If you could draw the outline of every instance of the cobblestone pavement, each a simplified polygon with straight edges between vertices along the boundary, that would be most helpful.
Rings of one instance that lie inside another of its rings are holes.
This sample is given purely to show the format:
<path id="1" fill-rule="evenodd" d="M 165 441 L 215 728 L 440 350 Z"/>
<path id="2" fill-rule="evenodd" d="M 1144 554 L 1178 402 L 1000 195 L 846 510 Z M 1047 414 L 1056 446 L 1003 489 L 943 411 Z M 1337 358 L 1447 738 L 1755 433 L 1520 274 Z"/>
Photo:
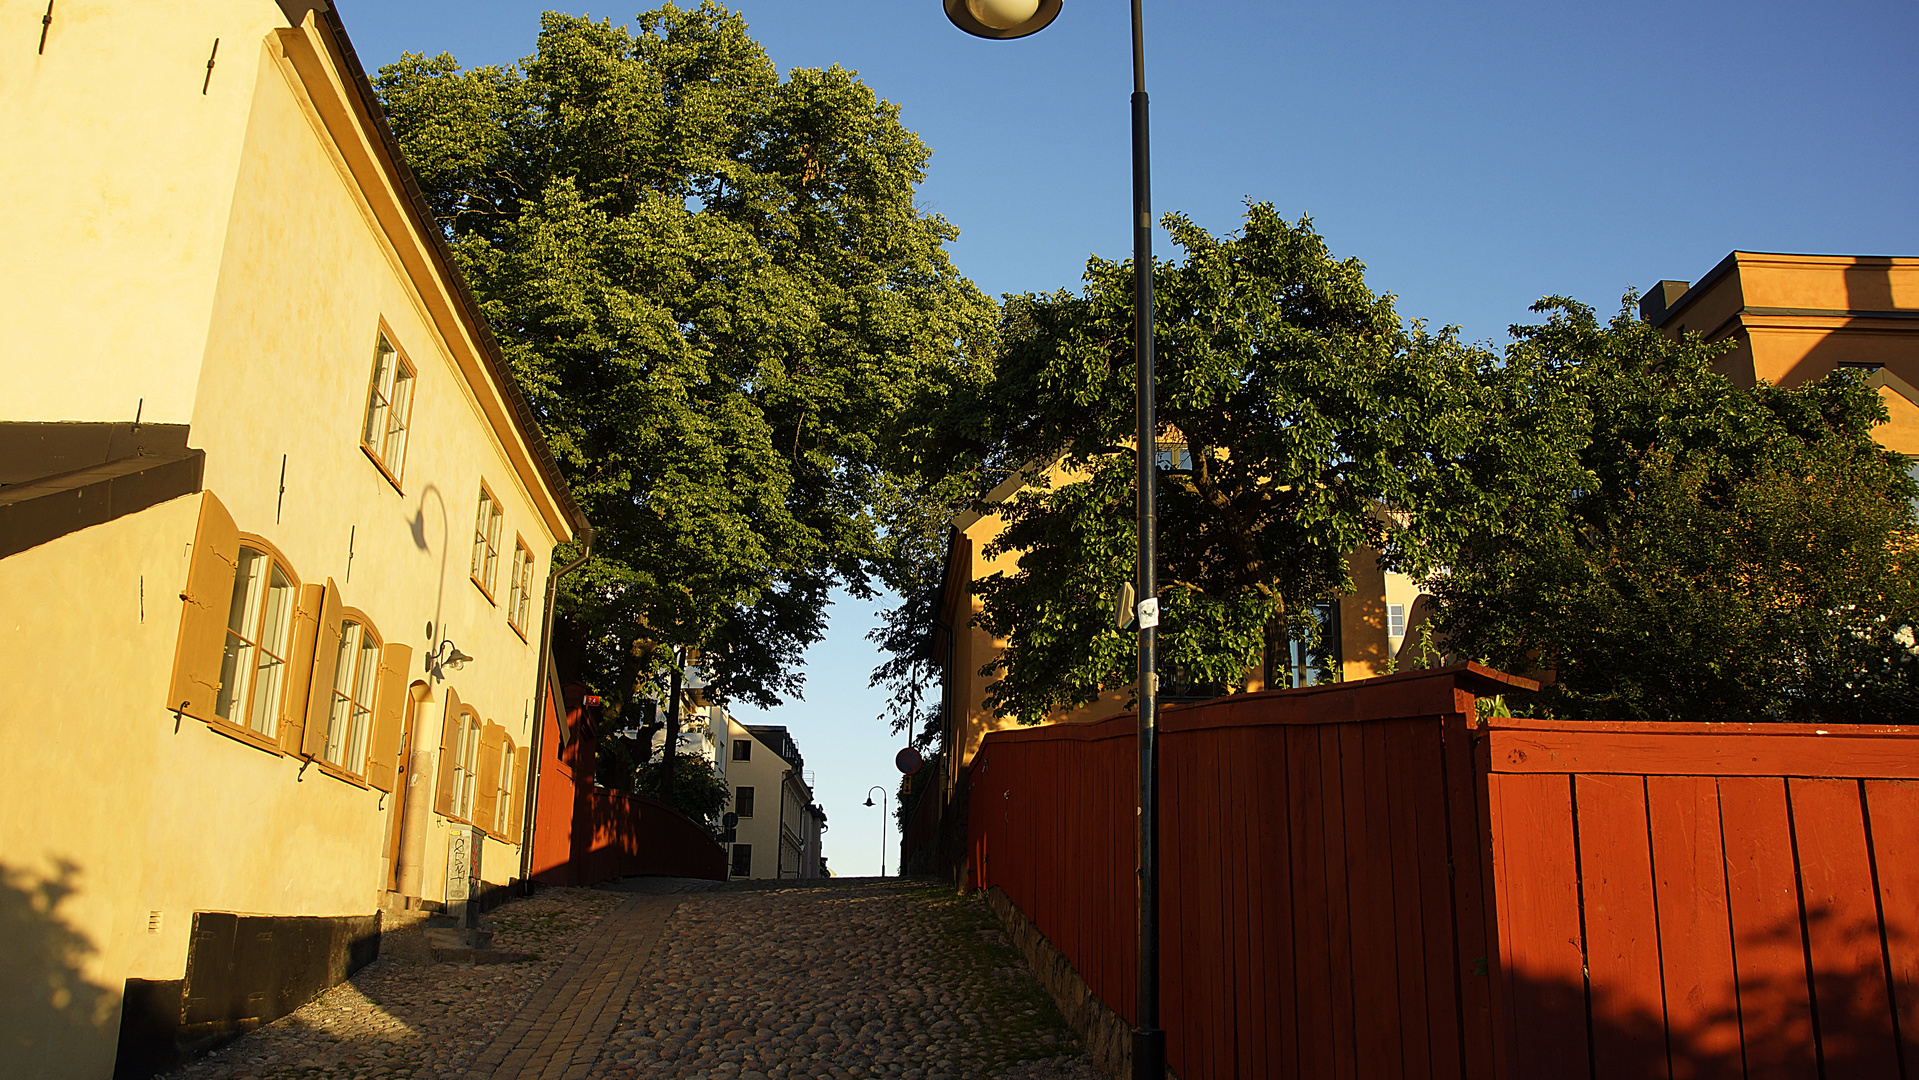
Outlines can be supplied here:
<path id="1" fill-rule="evenodd" d="M 171 1076 L 226 1080 L 325 1077 L 424 1080 L 573 1080 L 651 1077 L 726 1080 L 899 1077 L 903 1080 L 1099 1080 L 1051 1004 L 980 900 L 920 882 L 864 880 L 809 887 L 742 884 L 670 896 L 625 894 L 608 890 L 547 890 L 489 914 L 497 948 L 536 953 L 538 961 L 466 967 L 421 963 L 416 949 L 388 948 L 380 960 L 308 1006 Z M 634 893 L 675 892 L 680 886 L 640 886 Z"/>

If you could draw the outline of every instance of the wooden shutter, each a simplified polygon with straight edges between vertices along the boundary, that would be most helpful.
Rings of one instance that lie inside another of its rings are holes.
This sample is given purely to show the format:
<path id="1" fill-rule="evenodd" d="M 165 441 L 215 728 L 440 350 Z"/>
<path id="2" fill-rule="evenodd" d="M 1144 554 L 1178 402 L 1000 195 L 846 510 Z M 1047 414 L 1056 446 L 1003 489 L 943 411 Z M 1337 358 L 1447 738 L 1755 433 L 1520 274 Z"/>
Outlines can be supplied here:
<path id="1" fill-rule="evenodd" d="M 454 744 L 460 725 L 461 702 L 451 687 L 445 690 L 445 702 L 438 756 L 435 802 L 435 810 L 443 816 L 452 817 L 455 799 L 454 782 L 454 761 L 457 749 Z"/>
<path id="2" fill-rule="evenodd" d="M 499 837 L 497 812 L 502 753 L 505 739 L 504 727 L 494 723 L 488 723 L 482 728 L 477 775 L 475 806 L 472 820 L 489 834 Z"/>
<path id="3" fill-rule="evenodd" d="M 315 642 L 325 594 L 324 585 L 302 585 L 294 612 L 290 652 L 287 666 L 288 682 L 282 700 L 282 711 L 279 724 L 281 748 L 289 753 L 299 754 L 303 747 L 310 681 L 315 654 Z"/>
<path id="4" fill-rule="evenodd" d="M 181 594 L 183 608 L 167 707 L 204 720 L 213 720 L 225 648 L 225 638 L 238 561 L 239 535 L 232 517 L 210 490 L 203 495 L 185 587 Z"/>
<path id="5" fill-rule="evenodd" d="M 530 780 L 529 763 L 530 755 L 528 747 L 520 747 L 515 752 L 512 767 L 514 780 L 507 839 L 513 843 L 521 843 L 524 838 L 524 813 Z"/>
<path id="6" fill-rule="evenodd" d="M 408 679 L 412 650 L 409 645 L 388 643 L 383 648 L 377 682 L 372 732 L 368 752 L 366 778 L 369 784 L 383 791 L 393 791 L 409 687 Z"/>
<path id="7" fill-rule="evenodd" d="M 322 759 L 325 751 L 328 723 L 332 705 L 335 673 L 343 627 L 343 615 L 339 592 L 334 580 L 327 578 L 318 618 L 312 665 L 310 671 L 303 741 L 299 751 L 309 758 Z"/>

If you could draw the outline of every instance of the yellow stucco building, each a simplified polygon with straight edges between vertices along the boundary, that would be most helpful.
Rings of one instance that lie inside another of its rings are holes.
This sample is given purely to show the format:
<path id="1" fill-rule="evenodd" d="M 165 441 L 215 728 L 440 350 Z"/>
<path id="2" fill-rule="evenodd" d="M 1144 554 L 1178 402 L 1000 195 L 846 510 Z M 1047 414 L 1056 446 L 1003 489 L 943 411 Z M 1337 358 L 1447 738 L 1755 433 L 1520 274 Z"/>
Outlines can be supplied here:
<path id="1" fill-rule="evenodd" d="M 1745 388 L 1762 381 L 1790 387 L 1816 381 L 1840 367 L 1865 368 L 1887 405 L 1891 420 L 1878 431 L 1880 444 L 1904 454 L 1919 455 L 1919 339 L 1919 257 L 1811 255 L 1733 251 L 1696 283 L 1662 280 L 1640 300 L 1641 317 L 1673 336 L 1692 331 L 1713 342 L 1733 342 L 1714 368 Z"/>
<path id="2" fill-rule="evenodd" d="M 587 530 L 397 148 L 337 17 L 324 3 L 260 0 L 0 2 L 0 23 L 35 28 L 41 48 L 0 65 L 0 187 L 8 206 L 0 298 L 0 670 L 6 673 L 0 827 L 6 1007 L 0 1009 L 0 1076 L 98 1080 L 193 1046 L 282 1014 L 371 955 L 382 908 L 433 906 L 519 878 L 529 745 L 552 555 Z"/>

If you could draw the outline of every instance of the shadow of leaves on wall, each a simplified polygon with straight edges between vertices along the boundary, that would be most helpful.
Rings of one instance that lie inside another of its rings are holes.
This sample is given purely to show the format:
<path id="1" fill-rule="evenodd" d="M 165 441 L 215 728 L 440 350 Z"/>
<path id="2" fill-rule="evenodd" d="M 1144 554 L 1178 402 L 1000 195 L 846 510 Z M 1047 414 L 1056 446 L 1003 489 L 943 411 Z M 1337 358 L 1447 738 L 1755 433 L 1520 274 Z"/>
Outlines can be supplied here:
<path id="1" fill-rule="evenodd" d="M 1674 970 L 1685 962 L 1666 957 L 1665 994 L 1652 997 L 1596 982 L 1590 989 L 1591 1012 L 1586 1012 L 1586 988 L 1521 975 L 1514 978 L 1521 1050 L 1512 1075 L 1538 1075 L 1541 1067 L 1563 1076 L 1621 1077 L 1671 1077 L 1675 1080 L 1714 1077 L 1897 1077 L 1919 1063 L 1919 985 L 1900 970 L 1899 957 L 1913 954 L 1909 935 L 1895 929 L 1883 940 L 1876 920 L 1848 919 L 1823 906 L 1808 905 L 1803 920 L 1794 917 L 1737 936 L 1733 944 L 1740 962 L 1737 978 L 1691 980 Z M 1526 1032 L 1583 1032 L 1590 1041 L 1586 1046 L 1527 1044 Z M 1807 978 L 1808 942 L 1813 963 L 1811 984 Z"/>
<path id="2" fill-rule="evenodd" d="M 88 937 L 62 917 L 61 906 L 77 892 L 78 865 L 56 859 L 50 877 L 0 862 L 0 1005 L 0 1027 L 11 1064 L 24 1067 L 43 1056 L 69 1048 L 76 1037 L 111 1041 L 118 993 L 89 982 L 82 972 L 87 959 L 99 950 Z"/>

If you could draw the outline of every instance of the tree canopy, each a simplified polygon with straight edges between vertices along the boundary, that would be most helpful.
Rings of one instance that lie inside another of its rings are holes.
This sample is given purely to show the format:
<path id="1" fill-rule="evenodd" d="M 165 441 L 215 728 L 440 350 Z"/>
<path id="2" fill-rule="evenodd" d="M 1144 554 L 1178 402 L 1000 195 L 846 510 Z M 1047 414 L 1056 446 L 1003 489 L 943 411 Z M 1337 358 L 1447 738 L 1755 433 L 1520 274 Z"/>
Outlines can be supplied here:
<path id="1" fill-rule="evenodd" d="M 451 56 L 406 55 L 376 79 L 394 130 L 599 539 L 589 564 L 567 583 L 555 645 L 564 665 L 593 674 L 622 706 L 670 645 L 700 645 L 711 662 L 713 695 L 770 705 L 802 689 L 799 656 L 821 633 L 832 587 L 863 596 L 900 570 L 893 522 L 919 516 L 910 435 L 953 382 L 971 379 L 972 352 L 992 331 L 994 305 L 953 268 L 944 249 L 957 230 L 914 204 L 930 152 L 851 71 L 794 68 L 783 80 L 738 16 L 709 1 L 689 10 L 668 5 L 637 17 L 637 30 L 548 12 L 533 54 L 515 66 L 462 69 Z"/>
<path id="2" fill-rule="evenodd" d="M 1161 657 L 1181 680 L 1232 688 L 1272 661 L 1285 635 L 1311 636 L 1313 605 L 1351 589 L 1348 553 L 1370 547 L 1393 565 L 1422 573 L 1458 536 L 1497 527 L 1532 491 L 1511 476 L 1554 448 L 1527 433 L 1528 400 L 1491 354 L 1399 318 L 1390 299 L 1366 288 L 1362 263 L 1334 258 L 1309 221 L 1286 222 L 1266 203 L 1253 203 L 1238 234 L 1217 238 L 1175 213 L 1163 219 L 1185 258 L 1158 265 L 1156 342 L 1160 457 Z M 1018 570 L 982 581 L 983 627 L 1009 642 L 989 694 L 996 711 L 1031 721 L 1132 681 L 1133 635 L 1114 628 L 1111 603 L 1114 587 L 1132 578 L 1135 548 L 1133 292 L 1130 263 L 1090 260 L 1082 292 L 1010 298 L 995 377 L 977 396 L 958 398 L 950 431 L 970 441 L 988 476 L 1024 469 L 1029 485 L 1002 508 L 1008 525 L 990 551 L 1020 551 Z M 1048 485 L 1042 470 L 1057 461 L 1069 481 Z"/>
<path id="3" fill-rule="evenodd" d="M 1550 671 L 1551 685 L 1523 708 L 1583 719 L 1892 721 L 1919 708 L 1919 546 L 1906 459 L 1875 444 L 1872 428 L 1887 415 L 1879 396 L 1852 371 L 1789 390 L 1766 384 L 1744 391 L 1710 369 L 1719 347 L 1690 336 L 1676 341 L 1635 318 L 1629 302 L 1608 325 L 1576 301 L 1552 297 L 1535 306 L 1548 321 L 1515 329 L 1508 360 L 1530 372 L 1554 441 L 1577 455 L 1536 471 L 1531 481 L 1541 492 L 1520 528 L 1467 535 L 1432 586 L 1441 604 L 1437 623 L 1453 651 L 1512 670 Z"/>

